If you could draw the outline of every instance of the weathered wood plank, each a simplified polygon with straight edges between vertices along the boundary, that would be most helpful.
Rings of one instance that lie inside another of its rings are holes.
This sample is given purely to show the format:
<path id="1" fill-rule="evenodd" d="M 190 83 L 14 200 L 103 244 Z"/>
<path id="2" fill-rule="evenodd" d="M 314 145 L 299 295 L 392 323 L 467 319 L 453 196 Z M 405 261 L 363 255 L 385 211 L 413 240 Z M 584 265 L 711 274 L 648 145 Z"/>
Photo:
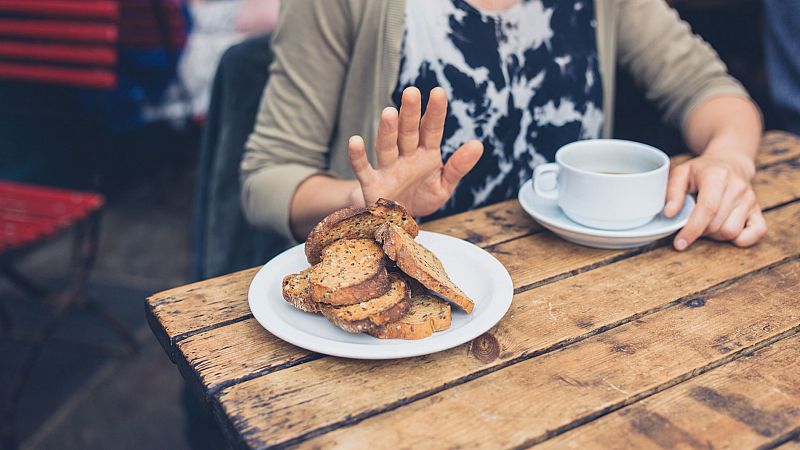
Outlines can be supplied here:
<path id="1" fill-rule="evenodd" d="M 245 318 L 250 315 L 247 297 L 250 282 L 259 268 L 257 267 L 161 292 L 148 298 L 145 303 L 145 312 L 154 332 L 163 345 L 169 345 L 164 349 L 172 356 L 174 342 L 183 335 Z"/>
<path id="2" fill-rule="evenodd" d="M 778 450 L 800 450 L 800 429 L 797 429 L 793 435 L 790 440 L 777 447 Z"/>
<path id="3" fill-rule="evenodd" d="M 542 227 L 531 218 L 521 207 L 517 200 L 509 200 L 502 202 L 422 224 L 422 228 L 426 230 L 446 234 L 463 239 L 476 245 L 484 247 L 540 231 Z"/>
<path id="4" fill-rule="evenodd" d="M 800 328 L 800 261 L 795 260 L 710 294 L 664 310 L 611 330 L 559 351 L 524 361 L 465 384 L 459 385 L 395 410 L 373 417 L 354 426 L 340 429 L 306 444 L 308 448 L 350 447 L 356 443 L 368 442 L 371 449 L 417 448 L 441 445 L 450 448 L 462 447 L 507 448 L 517 446 L 526 447 L 670 387 L 797 332 Z M 249 402 L 244 401 L 228 410 L 237 421 L 252 447 L 258 447 L 271 441 L 273 434 L 264 429 L 264 420 L 257 413 L 264 408 L 246 411 Z M 308 395 L 310 412 L 301 406 L 290 407 L 288 413 L 306 419 L 315 406 L 326 399 Z M 273 394 L 272 402 L 283 403 L 283 397 L 295 395 L 274 385 L 263 387 Z"/>
<path id="5" fill-rule="evenodd" d="M 285 343 L 263 330 L 254 319 L 250 318 L 237 324 L 212 330 L 189 337 L 177 344 L 179 351 L 196 372 L 205 389 L 213 391 L 234 381 L 253 377 L 276 369 L 307 360 L 311 355 L 307 352 Z M 554 277 L 566 277 L 572 271 L 585 271 L 600 264 L 604 264 L 637 251 L 608 251 L 577 246 L 556 238 L 549 232 L 526 237 L 491 248 L 492 253 L 509 269 L 516 288 L 538 284 Z M 790 169 L 795 160 L 786 163 L 774 165 L 760 172 L 756 179 L 756 188 L 763 204 L 767 206 L 778 204 L 800 197 L 800 179 Z M 246 304 L 246 290 L 228 301 Z"/>
<path id="6" fill-rule="evenodd" d="M 280 340 L 268 332 L 253 318 L 224 327 L 197 334 L 180 341 L 176 345 L 182 358 L 193 371 L 192 381 L 199 382 L 201 392 L 212 392 L 241 380 L 254 377 L 296 364 L 319 358 L 319 356 Z"/>
<path id="7" fill-rule="evenodd" d="M 779 161 L 800 156 L 800 137 L 789 132 L 773 130 L 767 132 L 761 140 L 757 164 L 763 166 Z"/>
<path id="8" fill-rule="evenodd" d="M 475 375 L 576 341 L 667 306 L 675 300 L 800 253 L 800 239 L 796 234 L 796 224 L 800 217 L 800 204 L 793 204 L 767 214 L 772 231 L 763 242 L 754 248 L 744 250 L 705 241 L 699 243 L 687 252 L 677 252 L 665 247 L 517 295 L 507 315 L 492 332 L 468 345 L 434 355 L 406 360 L 375 362 L 326 358 L 276 372 L 223 390 L 219 400 L 239 430 L 257 442 L 280 442 L 363 415 L 368 415 Z"/>
<path id="9" fill-rule="evenodd" d="M 171 356 L 174 351 L 174 343 L 178 339 L 216 325 L 242 320 L 250 315 L 246 296 L 249 283 L 258 267 L 233 274 L 165 291 L 151 296 L 146 303 L 146 312 L 154 332 Z M 532 233 L 540 229 L 521 209 L 516 199 L 427 223 L 424 228 L 454 235 L 469 240 L 471 229 L 481 235 L 483 239 L 472 239 L 480 245 L 487 246 Z M 800 142 L 790 134 L 778 132 L 770 132 L 765 135 L 763 148 L 758 161 L 760 167 L 800 156 Z M 774 170 L 757 175 L 756 185 L 762 184 L 758 192 L 763 205 L 778 204 L 770 198 L 777 197 L 785 198 L 788 192 L 797 193 L 797 185 L 791 181 L 792 169 L 799 170 L 795 159 L 794 166 L 786 164 L 780 183 L 771 181 Z M 569 248 L 549 249 L 553 251 L 580 252 L 575 255 L 577 263 L 593 261 L 592 255 L 599 255 L 593 251 L 582 252 L 583 248 L 563 243 Z M 528 251 L 528 247 L 541 248 L 541 241 L 554 242 L 552 236 L 535 239 L 521 250 Z M 563 273 L 570 264 L 550 266 L 550 274 Z M 513 259 L 504 257 L 505 246 L 497 246 L 498 256 L 505 264 Z M 523 286 L 525 282 L 523 278 L 514 281 L 516 286 Z M 605 257 L 611 253 L 601 253 Z M 774 189 L 766 187 L 775 185 Z M 538 277 L 542 280 L 548 277 Z"/>
<path id="10" fill-rule="evenodd" d="M 557 238 L 549 231 L 507 242 L 487 248 L 506 268 L 511 275 L 516 290 L 556 276 L 567 274 L 576 270 L 584 270 L 598 264 L 619 258 L 625 255 L 640 252 L 636 249 L 630 250 L 611 251 L 579 246 Z M 762 207 L 767 208 L 800 198 L 800 157 L 774 164 L 759 172 L 754 179 L 754 188 Z"/>
<path id="11" fill-rule="evenodd" d="M 790 159 L 776 162 L 760 170 L 753 180 L 753 186 L 760 204 L 763 208 L 767 208 L 787 202 L 800 197 L 800 182 L 797 181 L 800 177 L 800 156 Z"/>
<path id="12" fill-rule="evenodd" d="M 740 358 L 679 385 L 545 442 L 536 449 L 592 448 L 602 442 L 606 447 L 643 449 L 650 448 L 702 447 L 712 441 L 715 448 L 754 448 L 766 444 L 800 426 L 800 337 L 796 336 L 775 343 L 746 358 Z"/>
<path id="13" fill-rule="evenodd" d="M 451 235 L 466 240 L 482 247 L 490 246 L 526 235 L 541 230 L 541 227 L 526 214 L 515 200 L 511 200 L 486 207 L 429 222 L 423 225 L 424 229 Z M 800 156 L 800 140 L 789 132 L 771 131 L 766 133 L 762 141 L 762 147 L 757 160 L 758 166 L 765 166 L 780 161 Z M 683 154 L 670 158 L 673 166 L 684 162 L 689 159 L 689 155 Z"/>
<path id="14" fill-rule="evenodd" d="M 308 352 L 285 343 L 266 332 L 251 318 L 235 325 L 231 328 L 223 327 L 190 337 L 177 344 L 179 351 L 196 373 L 205 390 L 214 391 L 235 381 L 251 378 L 290 365 L 307 360 L 310 356 Z M 579 247 L 557 239 L 548 233 L 524 238 L 502 245 L 500 250 L 493 252 L 509 270 L 516 287 L 534 284 L 553 277 L 563 276 L 570 271 L 584 271 L 595 265 L 614 260 L 625 253 Z M 777 165 L 769 172 L 765 172 L 766 180 L 774 180 L 781 188 L 772 190 L 766 182 L 759 189 L 771 202 L 781 202 L 787 199 L 779 193 L 789 190 L 785 185 L 790 182 L 787 172 L 786 180 L 778 171 L 773 172 Z M 794 184 L 799 191 L 800 184 L 795 177 Z M 530 261 L 538 261 L 534 266 Z"/>

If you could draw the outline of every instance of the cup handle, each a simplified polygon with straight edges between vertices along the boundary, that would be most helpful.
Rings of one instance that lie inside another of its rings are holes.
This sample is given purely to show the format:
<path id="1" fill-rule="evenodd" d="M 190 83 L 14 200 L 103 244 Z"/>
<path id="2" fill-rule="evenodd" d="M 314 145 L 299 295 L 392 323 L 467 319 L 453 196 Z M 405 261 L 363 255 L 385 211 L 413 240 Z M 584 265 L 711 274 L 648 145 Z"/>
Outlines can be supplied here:
<path id="1" fill-rule="evenodd" d="M 533 178 L 533 187 L 536 194 L 542 198 L 553 200 L 558 199 L 558 191 L 557 178 L 559 171 L 558 163 L 549 163 L 547 164 L 542 164 L 535 167 Z M 556 183 L 554 183 L 555 187 L 551 189 L 545 189 L 540 186 L 540 182 L 543 180 L 542 176 L 550 173 L 552 173 L 556 178 Z"/>

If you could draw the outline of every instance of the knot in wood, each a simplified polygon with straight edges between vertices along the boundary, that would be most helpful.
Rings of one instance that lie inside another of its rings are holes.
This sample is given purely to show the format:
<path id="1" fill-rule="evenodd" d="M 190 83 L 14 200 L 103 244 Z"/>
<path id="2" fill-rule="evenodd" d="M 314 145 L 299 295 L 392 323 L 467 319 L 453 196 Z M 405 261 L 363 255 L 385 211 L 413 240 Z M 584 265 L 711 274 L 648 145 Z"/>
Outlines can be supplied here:
<path id="1" fill-rule="evenodd" d="M 497 359 L 500 353 L 500 347 L 496 338 L 491 333 L 485 333 L 478 337 L 471 342 L 469 351 L 471 355 L 483 363 L 487 364 Z"/>
<path id="2" fill-rule="evenodd" d="M 697 308 L 705 306 L 705 302 L 706 302 L 705 298 L 700 297 L 688 301 L 687 303 L 686 301 L 686 306 L 690 308 Z"/>

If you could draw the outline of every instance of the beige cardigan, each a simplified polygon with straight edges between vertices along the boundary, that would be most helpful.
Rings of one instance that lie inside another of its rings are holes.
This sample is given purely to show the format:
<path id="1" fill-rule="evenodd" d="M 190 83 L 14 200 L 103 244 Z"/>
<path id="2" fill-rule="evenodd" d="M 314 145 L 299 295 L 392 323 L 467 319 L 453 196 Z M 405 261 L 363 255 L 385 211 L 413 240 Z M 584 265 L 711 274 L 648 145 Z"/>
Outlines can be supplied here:
<path id="1" fill-rule="evenodd" d="M 312 174 L 325 172 L 341 178 L 354 178 L 347 155 L 347 139 L 352 135 L 362 135 L 371 151 L 381 109 L 393 104 L 390 97 L 397 81 L 405 8 L 404 0 L 289 0 L 282 3 L 281 19 L 272 41 L 274 59 L 254 130 L 249 139 L 241 166 L 241 201 L 246 216 L 252 225 L 274 231 L 291 240 L 289 213 L 292 197 L 298 185 Z M 682 127 L 693 108 L 712 96 L 727 95 L 748 96 L 740 84 L 726 74 L 726 68 L 711 48 L 694 34 L 662 0 L 595 0 L 599 59 L 603 78 L 604 110 L 603 136 L 609 136 L 612 128 L 615 70 L 619 62 L 645 90 L 647 98 L 659 106 L 667 122 Z M 374 163 L 374 151 L 369 159 Z"/>

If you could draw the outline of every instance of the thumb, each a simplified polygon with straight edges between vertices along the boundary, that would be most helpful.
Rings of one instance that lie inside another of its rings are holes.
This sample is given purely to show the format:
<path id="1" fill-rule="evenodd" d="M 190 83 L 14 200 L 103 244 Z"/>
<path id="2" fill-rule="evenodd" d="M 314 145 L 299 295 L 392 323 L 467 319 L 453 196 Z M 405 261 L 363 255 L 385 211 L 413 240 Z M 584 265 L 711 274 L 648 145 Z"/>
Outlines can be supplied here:
<path id="1" fill-rule="evenodd" d="M 462 178 L 477 164 L 483 153 L 483 144 L 479 141 L 475 140 L 471 140 L 462 145 L 448 160 L 442 171 L 442 185 L 451 195 Z"/>
<path id="2" fill-rule="evenodd" d="M 689 188 L 690 174 L 690 167 L 687 163 L 674 168 L 670 174 L 667 190 L 666 201 L 664 209 L 665 216 L 669 217 L 673 217 L 682 209 L 685 197 Z"/>

